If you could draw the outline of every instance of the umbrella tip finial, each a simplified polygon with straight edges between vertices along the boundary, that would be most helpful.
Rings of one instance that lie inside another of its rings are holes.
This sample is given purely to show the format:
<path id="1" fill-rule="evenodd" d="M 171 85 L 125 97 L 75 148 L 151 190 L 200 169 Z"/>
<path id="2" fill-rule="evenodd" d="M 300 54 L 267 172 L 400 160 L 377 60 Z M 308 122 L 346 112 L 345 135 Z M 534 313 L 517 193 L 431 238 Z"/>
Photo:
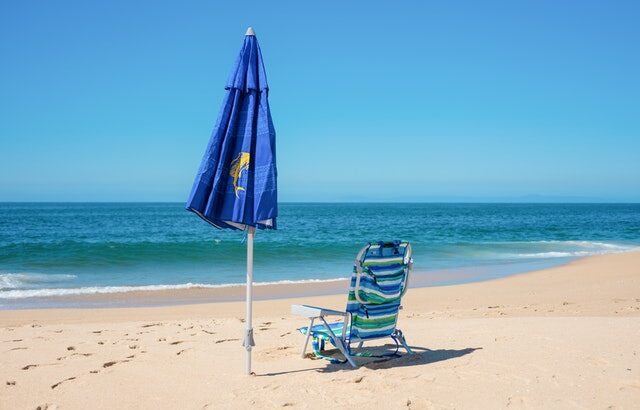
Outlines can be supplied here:
<path id="1" fill-rule="evenodd" d="M 248 36 L 255 36 L 255 32 L 253 28 L 252 27 L 248 27 L 248 28 L 245 35 Z"/>

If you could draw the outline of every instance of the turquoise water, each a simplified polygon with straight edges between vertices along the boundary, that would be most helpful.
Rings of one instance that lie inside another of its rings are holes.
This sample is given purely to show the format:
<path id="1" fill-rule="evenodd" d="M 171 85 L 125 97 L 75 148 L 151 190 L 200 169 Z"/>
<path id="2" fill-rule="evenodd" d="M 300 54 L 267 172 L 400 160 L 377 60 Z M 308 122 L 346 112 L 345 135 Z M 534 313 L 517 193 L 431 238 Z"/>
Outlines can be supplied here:
<path id="1" fill-rule="evenodd" d="M 356 252 L 367 241 L 406 239 L 413 243 L 416 271 L 438 273 L 441 284 L 484 279 L 564 262 L 573 258 L 595 254 L 626 251 L 640 246 L 640 204 L 310 204 L 286 203 L 280 205 L 279 231 L 258 231 L 255 249 L 255 282 L 274 282 L 316 279 L 323 280 L 348 276 Z M 242 232 L 217 231 L 177 203 L 2 203 L 0 207 L 0 306 L 10 305 L 13 301 L 35 296 L 121 291 L 143 286 L 153 288 L 232 284 L 244 282 L 245 250 Z"/>

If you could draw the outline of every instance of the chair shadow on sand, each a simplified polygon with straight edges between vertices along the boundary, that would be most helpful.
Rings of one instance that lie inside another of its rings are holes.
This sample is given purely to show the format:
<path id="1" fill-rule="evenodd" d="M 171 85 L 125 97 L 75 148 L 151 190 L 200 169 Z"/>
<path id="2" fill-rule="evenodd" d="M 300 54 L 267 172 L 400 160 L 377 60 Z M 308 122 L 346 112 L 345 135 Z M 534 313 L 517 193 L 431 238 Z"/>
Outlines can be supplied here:
<path id="1" fill-rule="evenodd" d="M 481 350 L 483 347 L 466 348 L 457 350 L 455 349 L 441 349 L 433 350 L 426 348 L 415 346 L 409 346 L 415 354 L 409 354 L 405 352 L 401 353 L 397 356 L 383 357 L 357 357 L 356 362 L 359 366 L 371 369 L 384 369 L 424 365 L 453 359 L 470 354 L 477 350 Z M 347 364 L 335 364 L 328 362 L 326 366 L 319 368 L 298 370 L 263 374 L 257 376 L 273 376 L 290 373 L 313 371 L 324 373 L 328 373 L 340 371 L 347 371 L 353 369 Z M 392 352 L 395 348 L 395 345 L 387 344 L 386 345 L 367 348 L 364 349 L 376 355 Z M 334 351 L 327 351 L 328 354 L 335 354 L 337 358 L 341 356 L 337 349 Z"/>

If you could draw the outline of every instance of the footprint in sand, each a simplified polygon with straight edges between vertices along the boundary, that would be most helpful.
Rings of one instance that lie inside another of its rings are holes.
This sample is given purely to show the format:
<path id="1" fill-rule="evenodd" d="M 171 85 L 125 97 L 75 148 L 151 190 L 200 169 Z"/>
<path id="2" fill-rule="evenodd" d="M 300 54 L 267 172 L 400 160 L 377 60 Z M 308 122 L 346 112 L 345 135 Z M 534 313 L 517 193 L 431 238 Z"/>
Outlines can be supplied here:
<path id="1" fill-rule="evenodd" d="M 67 381 L 75 380 L 77 378 L 75 377 L 71 377 L 66 379 L 65 379 L 59 382 L 54 384 L 55 385 L 51 385 L 51 389 L 54 389 L 63 383 Z"/>
<path id="2" fill-rule="evenodd" d="M 138 347 L 138 345 L 134 344 L 133 345 L 129 345 L 129 349 L 137 349 Z"/>
<path id="3" fill-rule="evenodd" d="M 240 339 L 234 338 L 232 339 L 223 339 L 215 341 L 216 345 L 217 344 L 225 342 L 233 341 L 237 341 Z"/>
<path id="4" fill-rule="evenodd" d="M 185 342 L 180 340 L 178 341 L 171 342 L 168 344 L 173 345 L 177 345 Z"/>
<path id="5" fill-rule="evenodd" d="M 36 410 L 54 410 L 58 409 L 58 406 L 54 404 L 45 403 L 36 407 Z"/>
<path id="6" fill-rule="evenodd" d="M 6 385 L 8 386 L 12 386 L 16 385 L 16 382 L 14 381 L 6 381 Z"/>
<path id="7" fill-rule="evenodd" d="M 259 330 L 269 330 L 271 325 L 272 325 L 272 322 L 268 321 L 266 322 L 261 323 Z"/>
<path id="8" fill-rule="evenodd" d="M 161 326 L 164 324 L 160 323 L 150 323 L 152 324 L 148 324 L 142 325 L 142 328 L 145 328 L 157 326 Z"/>
<path id="9" fill-rule="evenodd" d="M 216 333 L 215 332 L 206 330 L 204 329 L 202 329 L 202 332 L 212 335 Z"/>
<path id="10" fill-rule="evenodd" d="M 159 342 L 167 341 L 166 340 L 166 338 L 162 337 L 163 338 L 159 338 L 158 341 Z"/>
<path id="11" fill-rule="evenodd" d="M 283 346 L 260 351 L 259 355 L 266 358 L 277 358 L 289 355 L 289 350 L 293 348 L 292 346 Z"/>
<path id="12" fill-rule="evenodd" d="M 416 374 L 416 375 L 404 377 L 403 377 L 399 379 L 404 381 L 407 380 L 416 379 L 420 377 L 421 376 L 420 374 Z"/>
<path id="13" fill-rule="evenodd" d="M 180 350 L 180 351 L 176 353 L 176 355 L 180 355 L 185 352 L 192 349 L 188 348 L 186 349 Z"/>
<path id="14" fill-rule="evenodd" d="M 69 357 L 77 356 L 81 356 L 86 357 L 92 356 L 92 353 L 74 353 L 68 356 L 62 356 L 57 358 L 56 360 L 60 361 L 65 359 Z"/>
<path id="15" fill-rule="evenodd" d="M 29 348 L 25 347 L 17 347 L 9 349 L 9 351 L 22 350 L 26 350 Z"/>
<path id="16" fill-rule="evenodd" d="M 118 363 L 125 363 L 130 361 L 130 359 L 128 357 L 127 359 L 118 361 L 110 361 L 103 364 L 103 368 L 106 368 L 111 367 Z"/>
<path id="17" fill-rule="evenodd" d="M 629 384 L 621 386 L 618 390 L 621 391 L 627 390 L 629 388 L 636 389 L 640 389 L 640 383 L 636 384 Z"/>
<path id="18" fill-rule="evenodd" d="M 67 347 L 67 350 L 70 351 L 74 351 L 75 349 L 75 347 L 71 346 Z"/>

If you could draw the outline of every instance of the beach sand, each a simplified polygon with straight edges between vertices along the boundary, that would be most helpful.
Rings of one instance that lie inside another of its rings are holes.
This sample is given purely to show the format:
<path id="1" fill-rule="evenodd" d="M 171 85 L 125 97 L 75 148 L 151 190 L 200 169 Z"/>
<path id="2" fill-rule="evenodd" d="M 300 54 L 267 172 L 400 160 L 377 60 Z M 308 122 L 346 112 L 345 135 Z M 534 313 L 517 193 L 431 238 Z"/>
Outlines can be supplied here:
<path id="1" fill-rule="evenodd" d="M 409 289 L 398 324 L 417 353 L 390 360 L 358 359 L 362 366 L 357 369 L 299 357 L 303 338 L 295 329 L 307 322 L 289 314 L 291 303 L 305 303 L 343 310 L 347 294 L 261 301 L 254 304 L 255 339 L 254 362 L 255 376 L 244 376 L 244 349 L 240 346 L 243 329 L 244 303 L 234 302 L 135 308 L 90 309 L 53 309 L 0 311 L 0 409 L 77 409 L 150 408 L 157 409 L 280 408 L 373 408 L 396 409 L 447 408 L 470 409 L 523 408 L 640 408 L 640 252 L 588 257 L 563 266 L 484 282 L 442 287 Z"/>

